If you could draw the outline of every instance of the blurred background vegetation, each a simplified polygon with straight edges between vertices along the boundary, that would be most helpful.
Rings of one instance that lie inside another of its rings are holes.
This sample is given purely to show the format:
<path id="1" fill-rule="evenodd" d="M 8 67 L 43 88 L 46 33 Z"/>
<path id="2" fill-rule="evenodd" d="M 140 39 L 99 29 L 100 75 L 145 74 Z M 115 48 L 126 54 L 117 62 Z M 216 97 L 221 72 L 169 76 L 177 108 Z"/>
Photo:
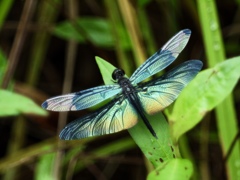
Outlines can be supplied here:
<path id="1" fill-rule="evenodd" d="M 166 1 L 160 0 L 137 0 L 133 1 L 89 0 L 82 1 L 72 0 L 63 1 L 59 0 L 28 0 L 22 1 L 0 0 L 0 81 L 2 88 L 19 93 L 31 99 L 39 105 L 47 98 L 65 93 L 78 91 L 102 84 L 103 82 L 94 57 L 99 56 L 116 66 L 123 68 L 128 76 L 143 62 L 156 51 L 176 33 L 181 30 L 187 28 L 191 29 L 192 35 L 187 46 L 173 66 L 189 59 L 199 59 L 203 61 L 205 69 L 217 63 L 240 54 L 240 0 L 234 0 L 225 1 L 221 0 L 214 1 L 208 0 L 185 0 L 181 1 L 173 0 Z M 59 131 L 69 122 L 91 111 L 87 110 L 68 113 L 54 113 L 50 111 L 47 115 L 32 102 L 27 102 L 19 97 L 11 96 L 9 100 L 16 104 L 17 113 L 11 112 L 11 107 L 1 106 L 0 137 L 0 166 L 1 178 L 6 180 L 17 179 L 127 179 L 145 179 L 148 173 L 148 166 L 140 150 L 131 139 L 126 131 L 109 135 L 77 141 L 59 142 L 58 137 Z M 240 103 L 240 87 L 238 82 L 230 98 L 214 111 L 208 113 L 202 121 L 184 137 L 179 141 L 183 157 L 189 158 L 194 164 L 195 169 L 193 179 L 235 179 L 240 176 L 240 159 L 224 161 L 229 149 L 237 134 Z M 239 148 L 234 148 L 239 158 Z M 220 123 L 222 117 L 226 123 Z M 4 112 L 10 109 L 9 114 Z M 231 137 L 225 139 L 230 133 Z"/>

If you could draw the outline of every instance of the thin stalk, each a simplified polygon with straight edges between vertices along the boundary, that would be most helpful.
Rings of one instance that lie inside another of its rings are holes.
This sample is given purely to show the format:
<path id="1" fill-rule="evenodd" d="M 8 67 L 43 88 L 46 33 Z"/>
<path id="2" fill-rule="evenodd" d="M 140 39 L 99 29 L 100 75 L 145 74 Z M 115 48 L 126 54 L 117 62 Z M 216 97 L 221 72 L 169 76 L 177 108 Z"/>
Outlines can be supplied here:
<path id="1" fill-rule="evenodd" d="M 178 147 L 174 147 L 171 138 L 168 124 L 161 112 L 153 116 L 146 116 L 157 135 L 158 139 L 152 136 L 152 135 L 146 127 L 142 120 L 139 120 L 138 124 L 128 130 L 131 136 L 142 151 L 148 160 L 152 163 L 155 168 L 162 165 L 165 162 L 176 157 L 180 157 L 179 150 L 178 152 Z M 141 31 L 138 24 L 136 13 L 128 0 L 119 1 L 118 1 L 122 16 L 126 25 L 126 27 L 130 37 L 133 49 L 134 55 L 134 60 L 139 67 L 146 59 L 145 51 L 143 49 L 142 36 Z M 151 170 L 151 167 L 147 168 Z"/>
<path id="2" fill-rule="evenodd" d="M 55 22 L 56 19 L 59 12 L 57 7 L 61 5 L 62 2 L 59 0 L 49 0 L 47 1 L 40 1 L 38 7 L 38 24 L 43 25 L 45 25 L 42 27 L 49 27 L 46 29 L 47 28 L 42 28 L 41 30 L 37 31 L 33 38 L 33 42 L 32 47 L 30 53 L 30 57 L 28 58 L 32 61 L 29 61 L 26 77 L 26 80 L 29 85 L 34 86 L 38 81 L 44 60 L 46 56 L 47 48 L 48 50 L 51 35 L 48 31 L 50 30 L 49 25 Z"/>
<path id="3" fill-rule="evenodd" d="M 72 88 L 73 79 L 75 63 L 76 58 L 77 54 L 77 45 L 76 41 L 72 40 L 71 39 L 68 43 L 67 48 L 66 64 L 64 82 L 63 87 L 62 94 L 65 94 L 70 92 Z M 63 151 L 62 150 L 58 150 L 56 156 L 54 170 L 54 179 L 61 179 L 62 166 L 61 165 L 62 159 L 64 155 Z M 68 0 L 67 2 L 66 0 L 67 8 L 67 12 L 68 10 L 70 20 L 74 20 L 77 18 L 78 12 L 78 4 L 76 0 Z M 58 134 L 59 134 L 66 124 L 67 120 L 67 112 L 63 113 L 60 113 L 58 121 Z"/>
<path id="4" fill-rule="evenodd" d="M 142 7 L 141 7 L 137 9 L 139 16 L 139 21 L 142 31 L 143 35 L 146 45 L 147 51 L 149 55 L 149 56 L 155 53 L 159 48 L 156 48 L 155 42 L 153 36 L 153 34 L 151 30 L 149 21 L 147 17 L 146 10 Z"/>
<path id="5" fill-rule="evenodd" d="M 124 69 L 124 70 L 126 74 L 130 74 L 132 72 L 130 67 L 126 52 L 125 53 L 124 42 L 125 44 L 127 40 L 121 38 L 121 33 L 118 28 L 122 27 L 122 30 L 124 25 L 123 24 L 119 10 L 116 1 L 108 0 L 104 0 L 105 4 L 108 14 L 109 19 L 112 25 L 112 31 L 115 42 L 115 48 L 119 63 L 121 68 Z"/>
<path id="6" fill-rule="evenodd" d="M 194 156 L 189 146 L 189 141 L 187 136 L 186 135 L 182 135 L 179 140 L 179 147 L 181 154 L 183 157 L 184 158 L 189 159 L 193 165 L 194 173 L 191 178 L 193 180 L 197 180 L 199 179 L 198 168 L 195 161 Z"/>
<path id="7" fill-rule="evenodd" d="M 10 156 L 13 154 L 14 154 L 21 149 L 25 141 L 26 123 L 26 121 L 24 117 L 22 116 L 20 116 L 16 119 L 15 119 L 12 127 L 10 140 L 7 142 L 9 142 L 7 151 L 9 156 Z M 17 167 L 9 169 L 3 177 L 4 180 L 11 180 L 16 178 L 16 175 L 19 171 L 19 169 L 20 168 Z"/>
<path id="8" fill-rule="evenodd" d="M 209 170 L 210 170 L 208 163 L 209 151 L 208 144 L 209 146 L 209 126 L 210 120 L 211 119 L 207 118 L 202 121 L 201 126 L 200 143 L 200 163 L 199 161 L 200 166 L 201 178 L 205 180 L 210 180 L 211 175 Z"/>
<path id="9" fill-rule="evenodd" d="M 133 49 L 134 57 L 136 65 L 139 66 L 146 60 L 146 57 L 143 44 L 141 37 L 142 39 L 141 31 L 138 24 L 136 13 L 128 0 L 118 0 L 118 2 L 122 16 L 129 34 L 129 38 L 130 37 Z"/>
<path id="10" fill-rule="evenodd" d="M 22 51 L 24 41 L 25 41 L 27 33 L 26 28 L 27 30 L 27 25 L 29 22 L 35 9 L 36 1 L 32 0 L 27 0 L 25 3 L 22 13 L 19 23 L 14 41 L 8 60 L 8 67 L 2 84 L 2 88 L 7 88 L 8 85 L 14 74 L 16 67 L 17 67 L 21 51 Z"/>

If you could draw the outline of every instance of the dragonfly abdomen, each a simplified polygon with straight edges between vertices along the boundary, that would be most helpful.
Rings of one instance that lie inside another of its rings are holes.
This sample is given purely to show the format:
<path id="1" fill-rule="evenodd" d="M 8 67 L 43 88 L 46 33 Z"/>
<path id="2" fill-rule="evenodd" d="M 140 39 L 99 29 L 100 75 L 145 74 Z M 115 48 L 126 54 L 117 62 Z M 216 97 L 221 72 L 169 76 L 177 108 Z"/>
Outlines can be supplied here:
<path id="1" fill-rule="evenodd" d="M 150 132 L 157 140 L 158 138 L 155 131 L 154 130 L 150 123 L 146 117 L 144 113 L 144 111 L 142 107 L 139 99 L 136 93 L 134 92 L 130 94 L 127 97 L 132 106 L 134 107 L 140 116 Z"/>

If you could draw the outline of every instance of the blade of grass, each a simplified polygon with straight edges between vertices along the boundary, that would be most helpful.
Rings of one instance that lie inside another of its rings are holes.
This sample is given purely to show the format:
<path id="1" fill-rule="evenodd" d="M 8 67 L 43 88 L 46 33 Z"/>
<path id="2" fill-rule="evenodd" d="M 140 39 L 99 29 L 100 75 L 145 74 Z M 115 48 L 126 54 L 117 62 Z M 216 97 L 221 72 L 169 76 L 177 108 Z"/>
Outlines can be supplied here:
<path id="1" fill-rule="evenodd" d="M 27 34 L 26 27 L 31 18 L 32 17 L 36 1 L 28 0 L 25 4 L 23 9 L 21 17 L 18 25 L 16 34 L 12 48 L 9 55 L 8 62 L 8 67 L 2 84 L 2 88 L 7 88 L 8 85 L 14 74 L 16 67 L 17 67 L 21 51 L 22 51 L 24 40 L 25 42 L 26 34 Z"/>
<path id="2" fill-rule="evenodd" d="M 13 0 L 3 1 L 5 0 L 1 1 L 0 2 L 0 30 L 5 20 L 6 16 L 7 16 L 9 11 L 12 6 L 14 1 Z"/>
<path id="3" fill-rule="evenodd" d="M 48 49 L 50 40 L 51 34 L 48 32 L 50 28 L 49 26 L 54 23 L 59 13 L 58 7 L 61 6 L 62 1 L 58 0 L 50 0 L 46 1 L 40 1 L 38 7 L 38 13 L 37 22 L 46 28 L 42 28 L 41 30 L 37 31 L 33 38 L 32 47 L 30 51 L 30 55 L 29 59 L 32 61 L 29 61 L 26 77 L 26 80 L 29 85 L 33 86 L 38 82 L 39 74 L 40 76 L 40 71 L 42 67 L 43 61 L 45 58 L 47 50 Z"/>
<path id="4" fill-rule="evenodd" d="M 207 56 L 208 64 L 211 67 L 220 62 L 224 61 L 225 57 L 225 52 L 222 38 L 220 30 L 220 26 L 217 12 L 215 2 L 214 0 L 211 1 L 207 0 L 198 0 L 197 2 L 199 15 L 202 28 L 204 43 Z M 224 156 L 225 156 L 233 140 L 237 133 L 237 124 L 236 113 L 234 109 L 233 102 L 233 98 L 231 94 L 230 96 L 225 99 L 223 103 L 218 106 L 215 111 L 217 119 L 217 125 L 222 148 Z M 233 151 L 226 165 L 229 179 L 239 179 L 240 176 L 238 172 L 240 168 L 235 165 L 240 162 L 240 156 L 239 152 L 240 146 L 239 145 L 239 140 Z"/>
<path id="5" fill-rule="evenodd" d="M 110 21 L 112 25 L 112 31 L 116 47 L 115 48 L 117 54 L 119 65 L 120 63 L 121 68 L 123 68 L 126 74 L 130 74 L 131 72 L 131 68 L 129 67 L 129 63 L 127 60 L 127 55 L 125 51 L 124 44 L 124 43 L 128 43 L 129 39 L 130 38 L 125 39 L 121 38 L 121 33 L 124 33 L 124 31 L 121 32 L 119 27 L 123 27 L 120 29 L 124 29 L 124 27 L 119 10 L 116 1 L 109 0 L 105 0 L 104 2 L 107 10 Z"/>
<path id="6" fill-rule="evenodd" d="M 153 36 L 153 34 L 151 30 L 149 20 L 148 21 L 146 10 L 145 11 L 144 7 L 139 7 L 137 11 L 138 11 L 139 17 L 139 21 L 142 31 L 144 39 L 146 43 L 146 46 L 148 54 L 150 55 L 154 54 L 157 50 L 159 48 L 156 48 L 155 42 Z"/>
<path id="7" fill-rule="evenodd" d="M 137 18 L 138 20 L 136 13 L 131 5 L 129 1 L 125 0 L 118 0 L 118 2 L 122 16 L 124 21 L 131 40 L 132 45 L 133 49 L 132 49 L 134 54 L 135 64 L 138 66 L 140 66 L 146 59 L 145 51 L 144 50 L 142 41 L 141 29 L 140 31 L 138 23 Z"/>
<path id="8" fill-rule="evenodd" d="M 53 153 L 49 153 L 42 156 L 38 162 L 35 170 L 35 174 L 33 175 L 35 175 L 34 179 L 37 180 L 52 180 L 53 178 L 52 171 L 53 173 L 53 166 L 54 168 L 53 164 L 55 157 L 56 159 L 56 154 L 54 151 Z"/>

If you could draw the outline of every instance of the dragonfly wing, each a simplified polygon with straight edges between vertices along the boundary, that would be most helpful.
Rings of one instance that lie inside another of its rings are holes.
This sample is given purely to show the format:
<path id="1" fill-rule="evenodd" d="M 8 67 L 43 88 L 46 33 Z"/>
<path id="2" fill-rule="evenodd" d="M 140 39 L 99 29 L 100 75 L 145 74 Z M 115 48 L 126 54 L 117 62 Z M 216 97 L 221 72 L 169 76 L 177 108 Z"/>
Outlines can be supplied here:
<path id="1" fill-rule="evenodd" d="M 74 93 L 54 97 L 46 100 L 42 105 L 43 108 L 54 111 L 71 111 L 85 109 L 89 107 L 93 106 L 121 92 L 121 87 L 117 84 L 113 85 L 110 85 L 100 86 L 88 89 Z"/>
<path id="2" fill-rule="evenodd" d="M 165 68 L 173 62 L 184 48 L 188 41 L 190 37 L 191 31 L 188 29 L 184 29 L 186 30 L 183 30 L 178 33 L 167 42 L 159 51 L 154 54 L 143 63 L 133 74 L 130 78 L 130 80 L 132 84 L 136 84 L 153 75 L 159 72 Z"/>
<path id="3" fill-rule="evenodd" d="M 121 130 L 130 128 L 136 124 L 137 123 L 138 115 L 136 111 L 129 102 L 129 101 L 122 96 L 122 97 L 113 100 L 95 112 L 80 118 L 70 123 L 61 131 L 60 135 L 60 139 L 67 140 L 79 139 L 94 136 L 113 133 L 116 132 L 121 131 Z"/>
<path id="4" fill-rule="evenodd" d="M 191 60 L 183 63 L 173 69 L 165 74 L 157 78 L 145 83 L 139 85 L 141 91 L 138 92 L 138 95 L 144 110 L 149 114 L 153 114 L 158 112 L 162 110 L 173 102 L 178 96 L 182 90 L 197 74 L 201 69 L 202 67 L 202 62 L 198 60 Z"/>

